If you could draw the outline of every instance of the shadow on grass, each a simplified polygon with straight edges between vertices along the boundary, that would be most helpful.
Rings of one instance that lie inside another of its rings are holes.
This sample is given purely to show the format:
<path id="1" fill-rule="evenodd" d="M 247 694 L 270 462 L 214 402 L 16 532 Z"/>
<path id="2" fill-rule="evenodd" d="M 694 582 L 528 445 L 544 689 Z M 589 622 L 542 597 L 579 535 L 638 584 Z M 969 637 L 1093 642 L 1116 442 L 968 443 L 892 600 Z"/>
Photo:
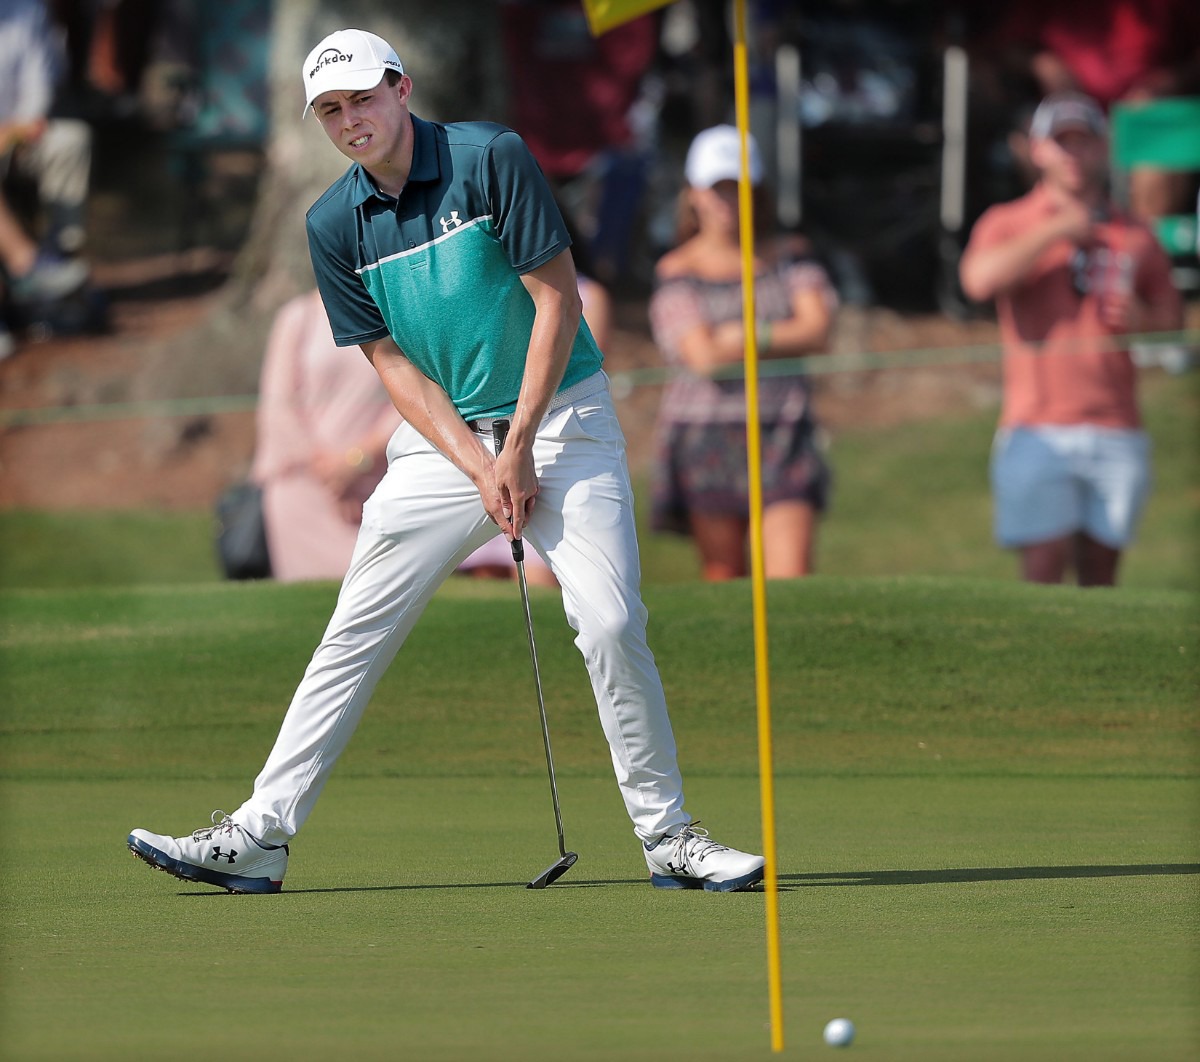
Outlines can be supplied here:
<path id="1" fill-rule="evenodd" d="M 460 882 L 334 887 L 298 889 L 285 889 L 280 893 L 271 895 L 306 895 L 408 891 L 519 888 L 523 890 L 528 888 L 528 881 L 510 881 L 506 882 Z M 589 888 L 622 885 L 645 885 L 647 878 L 621 879 L 574 881 L 560 880 L 547 888 L 557 891 L 567 888 Z M 230 895 L 217 885 L 202 892 L 182 892 L 178 895 L 194 897 Z"/>
<path id="2" fill-rule="evenodd" d="M 1200 864 L 1185 864 L 1087 865 L 915 870 L 882 870 L 838 873 L 784 874 L 779 876 L 779 881 L 797 887 L 887 886 L 969 883 L 1031 880 L 1200 874 Z"/>
<path id="3" fill-rule="evenodd" d="M 794 891 L 800 888 L 950 884 L 1029 880 L 1185 875 L 1200 875 L 1200 863 L 1179 864 L 1087 865 L 1044 867 L 970 868 L 926 870 L 887 870 L 779 875 L 780 891 Z M 303 895 L 408 891 L 513 888 L 527 888 L 527 881 L 502 882 L 458 882 L 293 889 L 284 890 L 284 895 Z M 553 890 L 591 888 L 611 886 L 645 886 L 647 878 L 630 879 L 561 880 L 549 887 Z M 215 888 L 201 892 L 182 892 L 181 896 L 218 896 L 230 894 Z"/>

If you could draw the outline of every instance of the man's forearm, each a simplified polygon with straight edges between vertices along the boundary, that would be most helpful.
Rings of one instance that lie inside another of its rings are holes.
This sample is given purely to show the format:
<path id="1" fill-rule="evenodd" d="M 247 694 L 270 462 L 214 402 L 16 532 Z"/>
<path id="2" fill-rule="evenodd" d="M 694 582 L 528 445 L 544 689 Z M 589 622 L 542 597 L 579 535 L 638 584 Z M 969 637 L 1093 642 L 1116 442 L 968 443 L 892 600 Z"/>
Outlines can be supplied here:
<path id="1" fill-rule="evenodd" d="M 1043 226 L 1019 234 L 1004 242 L 981 250 L 974 251 L 962 259 L 960 277 L 964 292 L 975 301 L 987 301 L 1015 286 L 1031 273 L 1041 255 L 1059 236 L 1057 232 Z"/>
<path id="2" fill-rule="evenodd" d="M 568 365 L 582 315 L 582 308 L 573 263 L 568 252 L 564 252 L 549 263 L 521 279 L 535 304 L 535 317 L 526 358 L 524 375 L 508 441 L 510 447 L 530 446 L 537 428 L 560 385 Z"/>
<path id="3" fill-rule="evenodd" d="M 390 339 L 362 345 L 364 352 L 375 368 L 393 404 L 404 419 L 473 481 L 478 485 L 481 477 L 489 467 L 490 458 L 477 435 L 470 430 L 445 391 L 408 361 Z"/>
<path id="4" fill-rule="evenodd" d="M 513 419 L 513 431 L 523 426 L 535 431 L 563 379 L 570 356 L 580 317 L 570 313 L 568 308 L 540 312 L 532 332 L 521 389 Z"/>
<path id="5" fill-rule="evenodd" d="M 977 301 L 985 301 L 1009 290 L 1029 277 L 1043 253 L 1059 240 L 1067 240 L 1077 245 L 1086 244 L 1092 237 L 1093 218 L 1089 208 L 1082 200 L 1066 200 L 1057 204 L 1054 213 L 1004 240 L 982 249 L 969 246 L 960 265 L 960 279 L 965 294 Z"/>

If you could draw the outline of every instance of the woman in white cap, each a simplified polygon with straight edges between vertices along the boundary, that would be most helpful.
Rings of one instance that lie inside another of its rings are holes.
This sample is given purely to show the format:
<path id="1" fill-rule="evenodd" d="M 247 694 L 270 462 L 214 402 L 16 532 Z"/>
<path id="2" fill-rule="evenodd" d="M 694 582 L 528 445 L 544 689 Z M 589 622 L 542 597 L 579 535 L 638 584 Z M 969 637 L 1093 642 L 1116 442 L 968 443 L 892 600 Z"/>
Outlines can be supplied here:
<path id="1" fill-rule="evenodd" d="M 667 362 L 678 369 L 666 385 L 659 415 L 652 526 L 693 536 L 706 580 L 744 577 L 748 572 L 749 488 L 744 377 L 736 370 L 743 364 L 747 331 L 743 311 L 737 179 L 740 171 L 740 137 L 736 128 L 725 124 L 700 132 L 688 151 L 676 246 L 659 260 L 649 310 L 654 337 Z M 765 572 L 768 578 L 796 578 L 812 572 L 817 517 L 827 502 L 830 474 L 820 449 L 806 379 L 799 373 L 766 376 L 760 389 Z M 805 255 L 805 242 L 797 237 L 767 236 L 756 240 L 756 331 L 759 355 L 765 359 L 795 358 L 824 349 L 837 309 L 836 295 L 823 268 Z M 768 229 L 761 159 L 751 138 L 749 155 L 757 228 Z"/>

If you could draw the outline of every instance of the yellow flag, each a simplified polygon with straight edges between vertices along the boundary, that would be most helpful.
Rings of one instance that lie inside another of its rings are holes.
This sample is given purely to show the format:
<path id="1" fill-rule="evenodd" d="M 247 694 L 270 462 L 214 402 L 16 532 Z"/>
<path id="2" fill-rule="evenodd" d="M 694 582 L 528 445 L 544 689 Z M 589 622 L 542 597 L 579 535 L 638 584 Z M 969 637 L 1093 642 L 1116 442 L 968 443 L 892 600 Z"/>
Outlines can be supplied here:
<path id="1" fill-rule="evenodd" d="M 584 6 L 592 35 L 598 36 L 625 22 L 672 2 L 674 0 L 583 0 Z"/>

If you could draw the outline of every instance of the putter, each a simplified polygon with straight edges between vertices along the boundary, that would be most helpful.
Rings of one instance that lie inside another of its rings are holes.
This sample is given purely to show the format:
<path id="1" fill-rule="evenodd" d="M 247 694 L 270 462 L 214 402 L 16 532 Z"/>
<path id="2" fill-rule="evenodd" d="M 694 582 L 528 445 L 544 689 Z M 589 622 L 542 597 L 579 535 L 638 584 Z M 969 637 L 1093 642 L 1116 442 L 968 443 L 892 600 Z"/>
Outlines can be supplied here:
<path id="1" fill-rule="evenodd" d="M 578 859 L 578 854 L 565 848 L 564 834 L 550 740 L 535 643 L 529 597 L 524 567 L 524 552 L 522 539 L 514 539 L 511 543 L 512 555 L 517 568 L 536 690 L 540 721 L 556 826 L 558 847 L 560 858 L 525 886 L 530 889 L 542 889 L 554 882 L 571 868 Z M 510 422 L 504 419 L 494 421 L 493 434 L 497 456 L 501 453 L 510 428 Z"/>

